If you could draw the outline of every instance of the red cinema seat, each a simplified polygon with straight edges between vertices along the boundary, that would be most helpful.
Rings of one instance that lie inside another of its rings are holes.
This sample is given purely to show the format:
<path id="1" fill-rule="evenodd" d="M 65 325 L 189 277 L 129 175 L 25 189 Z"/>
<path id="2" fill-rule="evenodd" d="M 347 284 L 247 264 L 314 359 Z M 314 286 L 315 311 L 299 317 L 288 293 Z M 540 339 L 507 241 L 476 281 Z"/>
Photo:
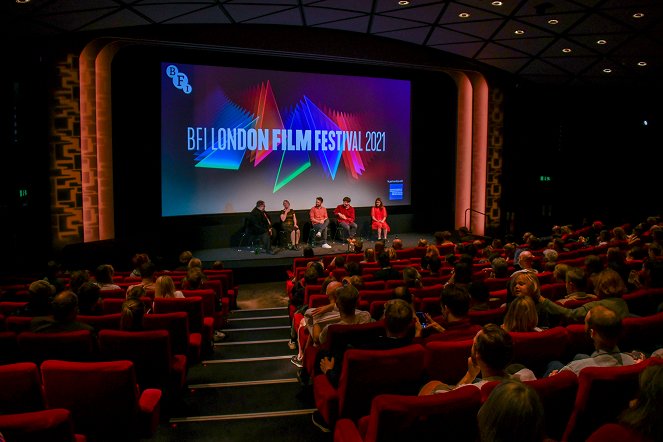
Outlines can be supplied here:
<path id="1" fill-rule="evenodd" d="M 643 317 L 631 317 L 625 318 L 622 322 L 623 328 L 621 337 L 619 347 L 625 351 L 637 350 L 649 353 L 659 348 L 663 348 L 663 312 L 652 315 Z"/>
<path id="2" fill-rule="evenodd" d="M 17 340 L 17 333 L 10 331 L 0 331 L 0 364 L 6 364 L 11 363 L 18 362 L 19 358 L 19 354 Z"/>
<path id="3" fill-rule="evenodd" d="M 44 402 L 40 377 L 37 365 L 31 362 L 24 362 L 4 365 L 0 365 L 0 414 L 6 414 L 21 413 L 40 410 L 44 409 Z"/>
<path id="4" fill-rule="evenodd" d="M 19 334 L 17 339 L 20 355 L 24 360 L 34 362 L 38 364 L 48 359 L 55 359 L 71 361 L 89 361 L 93 359 L 95 355 L 95 347 L 93 335 L 87 330 L 80 330 L 78 331 L 55 333 L 43 333 L 23 332 Z"/>
<path id="5" fill-rule="evenodd" d="M 126 360 L 107 362 L 69 362 L 50 360 L 45 362 L 40 366 L 46 401 L 50 408 L 64 408 L 71 411 L 76 431 L 96 438 L 103 435 L 104 440 L 134 440 L 138 437 L 149 437 L 155 433 L 159 421 L 161 393 L 158 389 L 147 389 L 140 392 L 137 384 L 133 363 Z"/>
<path id="6" fill-rule="evenodd" d="M 199 362 L 201 358 L 201 346 L 202 338 L 200 333 L 191 333 L 189 329 L 188 316 L 185 312 L 175 312 L 171 313 L 155 313 L 144 316 L 143 325 L 146 330 L 168 330 L 171 340 L 171 346 L 173 354 L 180 354 L 187 355 L 187 360 L 189 364 Z"/>
<path id="7" fill-rule="evenodd" d="M 338 421 L 335 429 L 334 440 L 338 442 L 360 441 L 365 442 L 428 441 L 440 440 L 461 442 L 475 440 L 478 435 L 478 430 L 476 416 L 481 404 L 481 393 L 478 388 L 466 386 L 446 393 L 426 396 L 407 396 L 383 394 L 376 397 L 372 401 L 370 415 L 361 418 L 357 425 L 350 419 L 342 419 Z"/>
<path id="8" fill-rule="evenodd" d="M 566 328 L 562 327 L 555 327 L 539 332 L 511 332 L 509 333 L 513 339 L 513 355 L 512 362 L 521 364 L 535 372 L 537 375 L 541 375 L 546 371 L 546 367 L 550 361 L 563 359 L 567 351 L 569 338 Z"/>
<path id="9" fill-rule="evenodd" d="M 33 318 L 31 317 L 13 316 L 9 316 L 5 318 L 5 326 L 8 331 L 12 331 L 16 333 L 19 333 L 30 330 L 30 325 Z"/>
<path id="10" fill-rule="evenodd" d="M 596 430 L 605 423 L 614 422 L 620 413 L 629 406 L 629 401 L 636 397 L 639 386 L 639 374 L 651 363 L 661 363 L 651 358 L 637 364 L 628 366 L 604 367 L 589 367 L 582 370 L 578 376 L 578 390 L 574 408 L 563 435 L 562 440 L 571 442 L 584 441 Z"/>
<path id="11" fill-rule="evenodd" d="M 459 341 L 435 341 L 427 343 L 425 347 L 427 351 L 426 368 L 428 376 L 431 380 L 438 380 L 447 384 L 454 385 L 458 383 L 466 373 L 468 365 L 467 361 L 470 354 L 473 343 L 473 339 Z"/>
<path id="12" fill-rule="evenodd" d="M 58 408 L 53 409 L 15 414 L 0 415 L 0 432 L 7 441 L 34 442 L 41 442 L 45 441 L 54 442 L 86 442 L 87 438 L 83 435 L 79 434 L 75 434 L 73 421 L 69 410 Z"/>
<path id="13" fill-rule="evenodd" d="M 121 313 L 113 313 L 115 314 L 93 315 L 77 315 L 77 321 L 87 324 L 91 326 L 96 330 L 108 329 L 112 329 L 116 330 L 120 329 L 120 325 Z"/>
<path id="14" fill-rule="evenodd" d="M 187 359 L 185 355 L 172 354 L 169 331 L 163 330 L 139 331 L 133 332 L 110 330 L 101 330 L 98 337 L 100 358 L 105 361 L 129 360 L 134 364 L 138 383 L 141 388 L 159 388 L 166 394 L 177 395 L 185 385 Z"/>
<path id="15" fill-rule="evenodd" d="M 390 350 L 365 350 L 353 349 L 347 350 L 344 356 L 342 370 L 338 388 L 334 388 L 326 375 L 319 375 L 314 378 L 314 393 L 315 403 L 320 413 L 331 429 L 339 418 L 357 419 L 369 413 L 372 399 L 379 394 L 416 394 L 424 379 L 425 349 L 417 343 L 406 347 Z"/>
<path id="16" fill-rule="evenodd" d="M 154 313 L 169 313 L 183 311 L 187 313 L 189 317 L 189 327 L 191 332 L 196 333 L 200 333 L 202 338 L 202 346 L 201 351 L 205 354 L 211 354 L 213 348 L 214 318 L 204 316 L 203 309 L 202 298 L 198 297 L 189 297 L 187 298 L 158 298 L 154 300 Z"/>
<path id="17" fill-rule="evenodd" d="M 478 325 L 483 326 L 490 323 L 497 324 L 502 324 L 504 317 L 506 313 L 506 306 L 502 306 L 497 308 L 486 310 L 470 310 L 468 314 L 471 322 Z"/>

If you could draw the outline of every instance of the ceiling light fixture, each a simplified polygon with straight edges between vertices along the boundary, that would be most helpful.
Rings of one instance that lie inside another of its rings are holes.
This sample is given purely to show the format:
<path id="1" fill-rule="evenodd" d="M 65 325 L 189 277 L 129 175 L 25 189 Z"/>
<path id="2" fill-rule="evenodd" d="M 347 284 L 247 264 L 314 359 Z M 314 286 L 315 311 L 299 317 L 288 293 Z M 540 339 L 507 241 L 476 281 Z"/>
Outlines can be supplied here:
<path id="1" fill-rule="evenodd" d="M 555 19 L 550 19 L 549 21 L 548 19 L 548 24 L 553 25 L 557 25 L 559 22 L 559 20 Z"/>
<path id="2" fill-rule="evenodd" d="M 600 45 L 604 45 L 607 44 L 607 41 L 603 39 L 600 39 L 599 41 L 598 39 L 596 43 Z"/>
<path id="3" fill-rule="evenodd" d="M 526 32 L 523 30 L 519 30 L 521 29 L 514 31 L 514 34 L 518 35 L 522 35 Z"/>
<path id="4" fill-rule="evenodd" d="M 638 19 L 644 17 L 644 13 L 639 12 L 632 14 L 632 17 Z"/>
<path id="5" fill-rule="evenodd" d="M 604 68 L 603 71 L 604 73 L 608 74 L 612 72 L 612 69 L 608 68 Z"/>
<path id="6" fill-rule="evenodd" d="M 406 0 L 400 0 L 399 2 L 398 0 L 398 5 L 402 6 L 406 6 L 410 4 L 410 1 Z"/>
<path id="7" fill-rule="evenodd" d="M 16 0 L 16 3 L 19 4 L 25 4 L 30 3 L 31 0 Z"/>
<path id="8" fill-rule="evenodd" d="M 564 53 L 568 53 L 572 52 L 572 49 L 570 48 L 563 48 L 562 51 Z"/>
<path id="9" fill-rule="evenodd" d="M 466 12 L 462 12 L 457 15 L 461 18 L 469 18 L 470 16 L 470 14 Z"/>
<path id="10" fill-rule="evenodd" d="M 647 66 L 647 62 L 643 61 L 641 61 L 636 64 L 641 67 Z"/>
<path id="11" fill-rule="evenodd" d="M 493 1 L 491 4 L 498 7 L 503 5 L 503 2 L 501 1 Z"/>

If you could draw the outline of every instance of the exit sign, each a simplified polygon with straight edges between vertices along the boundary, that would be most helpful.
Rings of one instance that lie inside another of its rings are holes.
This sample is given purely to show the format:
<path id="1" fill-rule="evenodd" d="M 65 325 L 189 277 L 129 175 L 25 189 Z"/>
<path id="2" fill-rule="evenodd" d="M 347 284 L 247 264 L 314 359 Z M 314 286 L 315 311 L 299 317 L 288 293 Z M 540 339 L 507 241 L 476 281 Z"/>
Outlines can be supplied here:
<path id="1" fill-rule="evenodd" d="M 551 182 L 551 177 L 549 176 L 540 176 L 540 181 L 543 182 Z"/>

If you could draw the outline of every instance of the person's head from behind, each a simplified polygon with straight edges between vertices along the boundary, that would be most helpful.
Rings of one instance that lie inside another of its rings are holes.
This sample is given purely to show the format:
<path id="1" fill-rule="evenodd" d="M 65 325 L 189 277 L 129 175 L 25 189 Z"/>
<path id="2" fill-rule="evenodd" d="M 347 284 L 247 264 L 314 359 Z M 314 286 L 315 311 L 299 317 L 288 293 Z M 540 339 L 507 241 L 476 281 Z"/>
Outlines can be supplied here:
<path id="1" fill-rule="evenodd" d="M 377 257 L 385 251 L 385 243 L 382 241 L 379 240 L 374 243 L 374 248 L 375 256 Z"/>
<path id="2" fill-rule="evenodd" d="M 482 281 L 474 281 L 469 285 L 468 289 L 471 299 L 472 304 L 483 304 L 489 302 L 490 295 L 490 291 L 487 285 Z"/>
<path id="3" fill-rule="evenodd" d="M 59 322 L 72 322 L 75 320 L 78 313 L 78 296 L 72 291 L 67 290 L 56 295 L 53 300 L 51 305 L 54 319 Z"/>
<path id="4" fill-rule="evenodd" d="M 329 282 L 326 286 L 325 291 L 326 294 L 330 300 L 330 301 L 334 301 L 336 300 L 337 290 L 344 286 L 343 285 L 342 282 L 333 280 Z"/>
<path id="5" fill-rule="evenodd" d="M 538 300 L 540 293 L 540 283 L 537 275 L 533 272 L 524 270 L 513 273 L 509 283 L 509 287 L 512 295 L 517 297 L 522 296 L 529 296 L 534 300 Z"/>
<path id="6" fill-rule="evenodd" d="M 44 280 L 37 280 L 30 284 L 28 291 L 32 302 L 43 303 L 47 302 L 51 302 L 51 298 L 55 295 L 56 290 L 54 286 L 48 282 Z"/>
<path id="7" fill-rule="evenodd" d="M 434 238 L 436 245 L 441 245 L 444 241 L 445 240 L 444 235 L 442 231 L 436 231 L 433 236 L 434 236 Z"/>
<path id="8" fill-rule="evenodd" d="M 111 265 L 107 264 L 102 264 L 96 268 L 94 273 L 95 279 L 98 284 L 113 284 L 114 269 Z"/>
<path id="9" fill-rule="evenodd" d="M 663 440 L 663 421 L 661 417 L 663 414 L 663 365 L 657 364 L 646 367 L 641 373 L 639 377 L 639 390 L 636 397 L 631 403 L 629 408 L 620 417 L 619 422 L 634 429 L 643 436 L 652 440 Z"/>
<path id="10" fill-rule="evenodd" d="M 601 299 L 610 298 L 620 298 L 626 291 L 626 286 L 622 278 L 619 273 L 612 269 L 607 268 L 599 272 L 594 281 L 594 294 Z"/>
<path id="11" fill-rule="evenodd" d="M 557 263 L 553 271 L 553 274 L 555 281 L 564 282 L 566 282 L 566 274 L 570 266 L 564 263 Z"/>
<path id="12" fill-rule="evenodd" d="M 603 263 L 598 255 L 588 255 L 584 260 L 584 266 L 586 274 L 590 275 L 599 273 L 604 267 Z"/>
<path id="13" fill-rule="evenodd" d="M 622 331 L 622 321 L 615 311 L 601 305 L 597 305 L 590 310 L 586 315 L 585 320 L 585 330 L 588 336 L 593 340 L 595 348 L 598 350 L 612 351 L 616 347 Z"/>
<path id="14" fill-rule="evenodd" d="M 493 324 L 487 324 L 479 331 L 475 337 L 471 352 L 471 356 L 474 363 L 480 366 L 484 365 L 494 372 L 503 373 L 505 369 L 511 361 L 513 354 L 513 344 L 512 337 L 504 330 L 500 326 Z"/>
<path id="15" fill-rule="evenodd" d="M 141 285 L 136 285 L 129 290 L 128 289 L 127 296 L 126 295 L 127 300 L 132 299 L 140 299 L 146 296 L 146 292 L 145 288 Z"/>
<path id="16" fill-rule="evenodd" d="M 217 260 L 212 263 L 211 268 L 213 270 L 222 270 L 224 269 L 224 265 L 223 261 L 219 260 Z"/>
<path id="17" fill-rule="evenodd" d="M 545 438 L 544 408 L 537 392 L 530 387 L 516 380 L 504 380 L 495 388 L 479 410 L 477 417 L 481 442 L 542 442 Z"/>
<path id="18" fill-rule="evenodd" d="M 454 274 L 453 276 L 455 284 L 468 284 L 472 282 L 472 278 L 473 274 L 472 273 L 473 269 L 471 264 L 464 262 L 458 261 L 454 266 Z"/>
<path id="19" fill-rule="evenodd" d="M 385 252 L 384 252 L 379 255 L 378 255 L 377 259 L 379 266 L 383 268 L 391 266 L 390 265 L 390 260 L 389 255 Z"/>
<path id="20" fill-rule="evenodd" d="M 121 330 L 130 331 L 134 331 L 143 330 L 143 318 L 146 312 L 145 304 L 139 299 L 128 299 L 122 304 L 120 326 Z"/>
<path id="21" fill-rule="evenodd" d="M 100 301 L 100 295 L 101 291 L 100 286 L 92 282 L 88 281 L 82 285 L 79 289 L 77 293 L 80 313 L 84 315 L 90 314 L 94 312 Z"/>
<path id="22" fill-rule="evenodd" d="M 156 271 L 156 265 L 152 262 L 150 261 L 145 263 L 140 266 L 140 274 L 142 279 L 145 280 L 152 280 L 154 279 L 154 275 Z"/>
<path id="23" fill-rule="evenodd" d="M 358 262 L 354 261 L 350 262 L 345 263 L 345 268 L 347 272 L 348 276 L 353 276 L 357 275 L 357 276 L 361 275 L 361 268 Z"/>
<path id="24" fill-rule="evenodd" d="M 199 258 L 193 257 L 189 260 L 188 265 L 189 268 L 196 267 L 203 269 L 202 268 L 202 262 Z"/>
<path id="25" fill-rule="evenodd" d="M 413 323 L 414 310 L 410 304 L 401 299 L 393 299 L 385 302 L 384 313 L 384 319 L 388 337 L 399 338 L 405 337 Z"/>
<path id="26" fill-rule="evenodd" d="M 80 270 L 72 272 L 69 284 L 70 289 L 75 293 L 77 293 L 80 287 L 84 284 L 90 280 L 89 272 L 86 270 Z"/>
<path id="27" fill-rule="evenodd" d="M 466 286 L 459 286 L 455 284 L 447 284 L 441 292 L 440 300 L 443 316 L 447 319 L 450 313 L 456 318 L 463 318 L 468 316 L 471 300 L 469 292 Z"/>
<path id="28" fill-rule="evenodd" d="M 403 248 L 403 243 L 401 239 L 397 238 L 393 240 L 392 245 L 393 250 L 397 251 L 398 250 L 402 250 Z"/>
<path id="29" fill-rule="evenodd" d="M 192 258 L 193 256 L 192 252 L 187 250 L 180 253 L 179 258 L 180 265 L 187 266 L 189 262 Z"/>
<path id="30" fill-rule="evenodd" d="M 375 252 L 373 248 L 366 248 L 364 252 L 364 260 L 367 262 L 375 262 Z"/>
<path id="31" fill-rule="evenodd" d="M 351 285 L 347 285 L 341 287 L 337 289 L 336 294 L 336 305 L 341 315 L 346 317 L 350 316 L 354 316 L 355 311 L 357 304 L 359 296 L 357 289 Z"/>
<path id="32" fill-rule="evenodd" d="M 157 278 L 155 285 L 155 297 L 159 298 L 163 298 L 174 297 L 175 289 L 174 282 L 170 276 L 164 275 Z"/>
<path id="33" fill-rule="evenodd" d="M 428 240 L 423 238 L 422 238 L 418 240 L 417 247 L 427 247 L 428 245 Z"/>
<path id="34" fill-rule="evenodd" d="M 408 287 L 413 288 L 422 286 L 421 278 L 420 274 L 416 268 L 411 266 L 407 266 L 409 267 L 404 268 L 402 274 L 403 272 L 403 278 L 404 284 Z"/>
<path id="35" fill-rule="evenodd" d="M 186 278 L 188 286 L 188 289 L 194 290 L 202 288 L 204 284 L 204 275 L 202 271 L 199 267 L 192 267 L 187 270 L 187 274 Z"/>
<path id="36" fill-rule="evenodd" d="M 357 253 L 361 253 L 363 248 L 363 240 L 360 238 L 355 238 L 353 241 L 354 247 L 354 251 Z"/>
<path id="37" fill-rule="evenodd" d="M 341 268 L 345 266 L 346 261 L 346 257 L 343 255 L 337 255 L 333 260 L 336 267 L 337 268 Z"/>
<path id="38" fill-rule="evenodd" d="M 411 305 L 412 305 L 414 301 L 414 297 L 407 286 L 398 286 L 393 289 L 392 295 L 392 299 L 400 299 L 406 302 Z"/>
<path id="39" fill-rule="evenodd" d="M 507 312 L 504 318 L 503 326 L 506 331 L 511 332 L 533 332 L 538 323 L 538 316 L 534 302 L 529 296 L 521 296 L 515 298 L 509 305 Z"/>
<path id="40" fill-rule="evenodd" d="M 521 269 L 532 269 L 534 264 L 534 258 L 533 254 L 529 251 L 525 251 L 521 252 L 519 256 L 518 263 Z"/>
<path id="41" fill-rule="evenodd" d="M 439 256 L 440 256 L 438 247 L 434 245 L 430 245 L 426 247 L 426 251 L 425 256 L 429 258 L 439 258 Z"/>
<path id="42" fill-rule="evenodd" d="M 315 255 L 314 250 L 310 245 L 309 247 L 308 245 L 303 248 L 302 253 L 303 257 L 314 257 Z"/>
<path id="43" fill-rule="evenodd" d="M 308 266 L 304 273 L 304 283 L 307 285 L 317 284 L 318 275 L 318 272 L 316 268 L 312 266 Z"/>
<path id="44" fill-rule="evenodd" d="M 493 278 L 504 278 L 508 277 L 508 262 L 503 257 L 498 257 L 492 260 L 491 264 L 493 271 Z"/>
<path id="45" fill-rule="evenodd" d="M 566 288 L 568 294 L 579 292 L 584 292 L 587 287 L 587 281 L 583 269 L 576 267 L 569 267 L 566 272 Z"/>

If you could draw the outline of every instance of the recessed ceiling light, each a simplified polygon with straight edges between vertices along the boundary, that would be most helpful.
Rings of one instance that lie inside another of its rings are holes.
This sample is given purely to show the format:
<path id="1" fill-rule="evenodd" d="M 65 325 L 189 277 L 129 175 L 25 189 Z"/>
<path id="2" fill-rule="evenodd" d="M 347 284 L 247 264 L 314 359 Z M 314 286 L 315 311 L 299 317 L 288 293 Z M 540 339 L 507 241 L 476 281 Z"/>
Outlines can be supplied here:
<path id="1" fill-rule="evenodd" d="M 637 19 L 640 18 L 644 17 L 644 13 L 639 12 L 632 14 L 632 17 Z"/>
<path id="2" fill-rule="evenodd" d="M 466 12 L 463 12 L 458 14 L 458 16 L 461 18 L 466 18 L 470 17 L 470 14 Z"/>
<path id="3" fill-rule="evenodd" d="M 399 2 L 398 0 L 398 5 L 403 6 L 409 5 L 410 3 L 410 1 L 406 0 L 400 0 Z"/>
<path id="4" fill-rule="evenodd" d="M 643 61 L 641 61 L 637 63 L 637 65 L 642 67 L 647 66 L 647 62 Z"/>
<path id="5" fill-rule="evenodd" d="M 519 30 L 521 29 L 514 31 L 514 34 L 518 35 L 522 35 L 526 32 L 523 30 Z"/>
<path id="6" fill-rule="evenodd" d="M 603 71 L 605 73 L 611 73 L 612 71 L 612 69 L 608 68 L 604 68 Z"/>
<path id="7" fill-rule="evenodd" d="M 604 45 L 607 44 L 607 41 L 603 39 L 598 39 L 596 43 L 600 45 Z"/>
<path id="8" fill-rule="evenodd" d="M 19 4 L 26 4 L 30 2 L 32 0 L 16 0 L 16 3 Z"/>
<path id="9" fill-rule="evenodd" d="M 570 48 L 564 48 L 563 47 L 562 52 L 567 53 L 573 52 L 572 51 L 572 49 Z"/>
<path id="10" fill-rule="evenodd" d="M 493 1 L 491 4 L 494 6 L 502 6 L 503 4 L 503 2 L 501 1 Z"/>
<path id="11" fill-rule="evenodd" d="M 555 25 L 559 23 L 559 20 L 555 19 L 550 19 L 549 21 L 548 19 L 548 24 L 553 25 Z"/>

